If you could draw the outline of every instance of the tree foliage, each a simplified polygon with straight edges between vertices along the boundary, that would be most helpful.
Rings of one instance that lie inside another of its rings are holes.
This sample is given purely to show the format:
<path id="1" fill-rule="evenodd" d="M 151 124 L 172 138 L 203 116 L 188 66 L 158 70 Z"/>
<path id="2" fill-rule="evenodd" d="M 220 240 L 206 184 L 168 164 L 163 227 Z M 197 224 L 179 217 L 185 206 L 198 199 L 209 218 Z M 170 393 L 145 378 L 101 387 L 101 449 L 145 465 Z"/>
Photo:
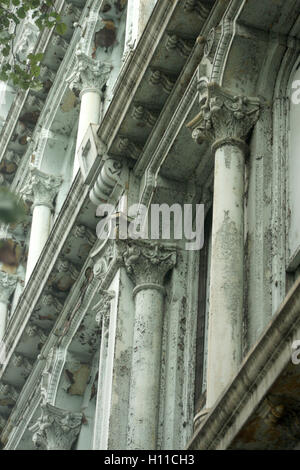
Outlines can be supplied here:
<path id="1" fill-rule="evenodd" d="M 17 28 L 21 21 L 30 15 L 33 21 L 40 31 L 46 28 L 54 28 L 58 34 L 64 34 L 67 27 L 63 22 L 61 16 L 55 9 L 55 0 L 0 0 L 0 57 L 2 54 L 2 65 L 0 69 L 0 80 L 6 82 L 10 82 L 16 87 L 25 89 L 32 88 L 40 88 L 42 84 L 39 79 L 40 71 L 40 64 L 43 58 L 43 53 L 30 53 L 25 60 L 21 60 L 15 55 L 14 46 L 14 41 Z"/>
<path id="2" fill-rule="evenodd" d="M 0 223 L 11 224 L 17 223 L 21 221 L 25 218 L 26 214 L 25 206 L 23 202 L 18 198 L 18 196 L 9 191 L 7 187 L 0 186 Z"/>

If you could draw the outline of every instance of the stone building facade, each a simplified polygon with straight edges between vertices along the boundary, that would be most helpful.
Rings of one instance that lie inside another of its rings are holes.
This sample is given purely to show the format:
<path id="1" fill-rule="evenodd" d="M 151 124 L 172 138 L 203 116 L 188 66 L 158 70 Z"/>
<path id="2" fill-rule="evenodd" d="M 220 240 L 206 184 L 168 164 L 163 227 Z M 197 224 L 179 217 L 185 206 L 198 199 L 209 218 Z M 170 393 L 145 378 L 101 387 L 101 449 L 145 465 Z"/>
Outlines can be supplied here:
<path id="1" fill-rule="evenodd" d="M 56 0 L 56 6 L 68 27 L 63 37 L 51 30 L 39 33 L 29 19 L 20 24 L 14 50 L 21 56 L 31 51 L 44 52 L 41 71 L 44 89 L 23 91 L 4 85 L 1 89 L 0 179 L 25 200 L 29 213 L 21 224 L 0 227 L 7 251 L 0 253 L 0 338 L 2 345 L 0 376 L 0 426 L 2 447 L 7 450 L 28 449 L 287 449 L 299 446 L 300 376 L 296 346 L 300 336 L 300 282 L 298 278 L 300 258 L 300 224 L 298 201 L 300 94 L 300 0 Z M 195 208 L 204 203 L 204 246 L 199 250 L 187 250 L 183 240 L 122 239 L 119 225 L 130 221 L 128 209 L 134 205 L 150 208 L 154 204 Z M 114 206 L 115 237 L 98 237 L 99 207 L 105 203 Z"/>

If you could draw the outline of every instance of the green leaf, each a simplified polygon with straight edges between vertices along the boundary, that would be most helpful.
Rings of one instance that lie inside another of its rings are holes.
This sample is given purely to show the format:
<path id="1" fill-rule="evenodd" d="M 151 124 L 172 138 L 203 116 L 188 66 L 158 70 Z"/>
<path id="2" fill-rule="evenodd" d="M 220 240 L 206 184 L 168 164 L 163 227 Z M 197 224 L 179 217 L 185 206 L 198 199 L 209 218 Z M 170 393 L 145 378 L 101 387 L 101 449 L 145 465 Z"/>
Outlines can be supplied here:
<path id="1" fill-rule="evenodd" d="M 18 9 L 17 12 L 16 11 L 18 17 L 22 19 L 26 17 L 26 11 L 24 7 L 22 7 Z"/>
<path id="2" fill-rule="evenodd" d="M 67 25 L 64 23 L 60 23 L 56 25 L 56 32 L 61 35 L 65 34 L 65 33 L 67 29 Z"/>

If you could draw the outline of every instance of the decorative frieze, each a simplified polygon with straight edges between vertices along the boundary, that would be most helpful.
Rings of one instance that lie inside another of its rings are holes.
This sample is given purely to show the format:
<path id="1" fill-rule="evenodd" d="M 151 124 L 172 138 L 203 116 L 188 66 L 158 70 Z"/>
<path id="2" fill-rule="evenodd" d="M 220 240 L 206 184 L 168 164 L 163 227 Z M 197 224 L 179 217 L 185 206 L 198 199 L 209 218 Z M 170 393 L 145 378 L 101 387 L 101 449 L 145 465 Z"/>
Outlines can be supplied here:
<path id="1" fill-rule="evenodd" d="M 2 398 L 11 400 L 14 404 L 16 402 L 19 396 L 19 394 L 17 390 L 12 385 L 3 383 L 0 383 L 0 405 L 3 400 L 4 399 Z"/>
<path id="2" fill-rule="evenodd" d="M 31 338 L 38 337 L 41 343 L 43 344 L 46 342 L 47 338 L 47 336 L 43 330 L 36 325 L 34 324 L 29 324 L 26 328 L 25 333 Z"/>
<path id="3" fill-rule="evenodd" d="M 20 368 L 21 368 L 24 373 L 25 376 L 27 377 L 31 373 L 33 366 L 33 364 L 24 356 L 22 354 L 14 353 L 12 357 L 12 363 L 15 367 Z"/>
<path id="4" fill-rule="evenodd" d="M 5 160 L 11 163 L 15 163 L 17 166 L 19 165 L 21 160 L 21 156 L 19 155 L 15 152 L 11 150 L 8 150 L 5 154 Z"/>
<path id="5" fill-rule="evenodd" d="M 63 8 L 62 13 L 62 14 L 67 16 L 68 17 L 72 16 L 73 21 L 78 21 L 80 17 L 82 12 L 81 9 L 77 8 L 73 3 L 66 3 Z"/>
<path id="6" fill-rule="evenodd" d="M 82 225 L 75 225 L 71 232 L 71 236 L 75 239 L 79 239 L 83 240 L 91 246 L 93 246 L 97 238 L 93 231 L 86 226 L 81 224 Z"/>
<path id="7" fill-rule="evenodd" d="M 61 36 L 56 34 L 52 36 L 51 41 L 52 45 L 57 49 L 57 48 L 61 48 L 64 51 L 66 51 L 68 47 L 68 42 Z"/>
<path id="8" fill-rule="evenodd" d="M 76 280 L 79 274 L 79 272 L 76 268 L 73 263 L 66 259 L 59 259 L 57 263 L 56 264 L 56 268 L 58 273 L 68 273 L 73 280 Z"/>
<path id="9" fill-rule="evenodd" d="M 16 287 L 17 283 L 17 276 L 8 274 L 2 271 L 0 271 L 0 302 L 6 304 L 8 304 L 10 298 Z"/>
<path id="10" fill-rule="evenodd" d="M 204 55 L 209 59 L 212 64 L 213 62 L 217 48 L 221 35 L 221 30 L 222 30 L 221 26 L 217 26 L 219 27 L 213 28 L 211 29 L 208 35 L 205 45 L 204 51 Z"/>
<path id="11" fill-rule="evenodd" d="M 41 298 L 40 304 L 43 306 L 47 307 L 51 307 L 50 306 L 54 309 L 57 314 L 60 313 L 63 307 L 63 304 L 58 298 L 51 294 L 44 294 Z"/>
<path id="12" fill-rule="evenodd" d="M 235 95 L 214 83 L 203 83 L 202 88 L 200 85 L 200 104 L 204 101 L 199 114 L 187 125 L 192 131 L 192 137 L 197 143 L 201 143 L 206 140 L 212 143 L 215 149 L 219 146 L 225 143 L 233 143 L 240 146 L 245 147 L 245 139 L 252 128 L 258 119 L 260 110 L 260 102 L 258 98 L 251 98 L 243 96 Z"/>
<path id="13" fill-rule="evenodd" d="M 154 127 L 155 124 L 157 120 L 157 113 L 155 113 L 144 106 L 140 104 L 135 104 L 133 107 L 132 113 L 131 115 L 134 120 L 144 124 L 151 128 Z"/>
<path id="14" fill-rule="evenodd" d="M 137 160 L 142 152 L 142 148 L 138 146 L 138 145 L 128 138 L 124 136 L 119 136 L 118 139 L 118 147 L 121 153 L 123 153 L 130 158 Z"/>
<path id="15" fill-rule="evenodd" d="M 44 81 L 48 80 L 52 83 L 53 83 L 56 75 L 50 68 L 45 65 L 41 65 L 40 70 L 40 76 L 43 82 Z"/>
<path id="16" fill-rule="evenodd" d="M 184 5 L 184 11 L 188 12 L 189 13 L 197 13 L 198 17 L 199 16 L 204 22 L 208 16 L 209 12 L 209 11 L 203 4 L 201 0 L 185 0 Z"/>
<path id="17" fill-rule="evenodd" d="M 41 111 L 44 105 L 44 102 L 36 96 L 32 94 L 33 95 L 29 95 L 26 102 L 26 108 L 29 108 L 31 112 L 33 110 L 37 110 Z"/>
<path id="18" fill-rule="evenodd" d="M 188 39 L 182 38 L 175 34 L 168 34 L 167 37 L 166 45 L 166 49 L 170 51 L 175 51 L 185 58 L 187 58 L 190 54 L 192 50 L 194 43 L 194 42 Z"/>
<path id="19" fill-rule="evenodd" d="M 0 415 L 0 431 L 1 433 L 4 428 L 6 424 L 6 420 Z"/>
<path id="20" fill-rule="evenodd" d="M 161 87 L 167 94 L 171 93 L 176 81 L 173 77 L 160 70 L 156 69 L 155 70 L 151 70 L 149 81 L 150 84 L 156 86 L 161 86 Z"/>
<path id="21" fill-rule="evenodd" d="M 70 450 L 80 431 L 82 420 L 82 413 L 74 413 L 63 410 L 48 403 L 41 405 L 42 412 L 40 417 L 34 425 L 28 429 L 33 433 L 33 442 L 36 448 L 42 450 Z"/>

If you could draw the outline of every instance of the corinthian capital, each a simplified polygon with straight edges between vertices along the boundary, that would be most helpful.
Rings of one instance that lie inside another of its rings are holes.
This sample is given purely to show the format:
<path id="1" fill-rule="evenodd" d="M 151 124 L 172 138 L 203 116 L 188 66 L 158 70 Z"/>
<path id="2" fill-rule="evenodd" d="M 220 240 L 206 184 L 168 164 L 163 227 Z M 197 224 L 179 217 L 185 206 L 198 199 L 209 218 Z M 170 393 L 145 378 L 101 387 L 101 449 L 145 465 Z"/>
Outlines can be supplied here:
<path id="1" fill-rule="evenodd" d="M 13 275 L 10 275 L 2 271 L 0 271 L 0 302 L 7 304 L 8 304 L 10 296 L 11 296 L 16 286 L 17 281 L 17 277 Z"/>
<path id="2" fill-rule="evenodd" d="M 43 205 L 48 207 L 51 209 L 53 208 L 52 204 L 53 200 L 57 193 L 62 181 L 62 178 L 44 173 L 39 170 L 35 167 L 31 167 L 30 179 L 27 185 L 22 191 L 23 197 L 33 200 L 34 206 Z"/>
<path id="3" fill-rule="evenodd" d="M 28 429 L 33 433 L 33 442 L 36 448 L 43 450 L 70 450 L 75 440 L 79 433 L 82 421 L 82 413 L 76 413 L 68 412 L 47 403 L 41 406 L 42 410 L 42 414 L 35 424 Z"/>
<path id="4" fill-rule="evenodd" d="M 137 287 L 144 285 L 163 286 L 163 280 L 168 271 L 174 267 L 176 263 L 176 251 L 172 248 L 158 245 L 160 244 L 148 245 L 139 241 L 129 242 L 126 250 L 123 255 L 125 266 L 129 274 L 134 281 Z"/>
<path id="5" fill-rule="evenodd" d="M 235 95 L 224 89 L 215 83 L 209 83 L 200 88 L 200 100 L 203 104 L 199 114 L 187 125 L 192 131 L 192 136 L 198 144 L 208 140 L 215 148 L 225 143 L 233 143 L 237 145 L 245 146 L 245 140 L 248 134 L 259 118 L 260 106 L 260 102 L 258 98 L 248 97 Z"/>
<path id="6" fill-rule="evenodd" d="M 87 90 L 95 91 L 100 93 L 102 88 L 107 81 L 111 70 L 111 65 L 106 63 L 94 60 L 86 54 L 79 49 L 76 53 L 76 62 L 74 70 L 72 74 L 67 78 L 67 82 L 70 88 L 74 91 L 79 91 L 83 92 Z"/>

